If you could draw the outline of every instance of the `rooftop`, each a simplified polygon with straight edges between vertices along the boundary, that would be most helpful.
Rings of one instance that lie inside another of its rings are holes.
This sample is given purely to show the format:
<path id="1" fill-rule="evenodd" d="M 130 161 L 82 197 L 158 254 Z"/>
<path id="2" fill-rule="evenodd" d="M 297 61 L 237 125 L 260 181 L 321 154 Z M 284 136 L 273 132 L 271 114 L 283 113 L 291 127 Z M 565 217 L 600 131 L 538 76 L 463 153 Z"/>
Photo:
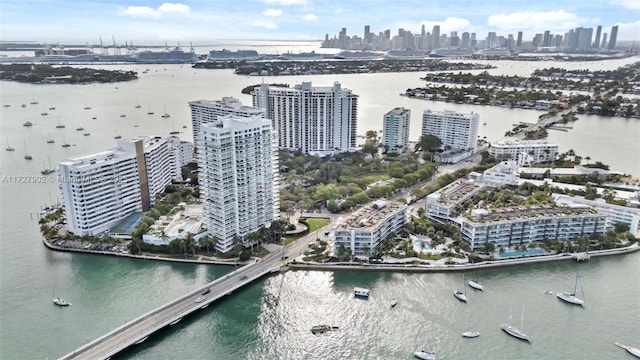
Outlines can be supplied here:
<path id="1" fill-rule="evenodd" d="M 502 208 L 485 214 L 477 212 L 475 217 L 468 221 L 472 224 L 480 224 L 506 222 L 511 222 L 515 220 L 521 220 L 535 218 L 560 218 L 565 216 L 588 215 L 604 215 L 592 208 L 588 207 L 574 207 L 558 206 L 544 205 L 542 206 L 529 208 L 522 206 L 511 208 Z"/>
<path id="2" fill-rule="evenodd" d="M 364 229 L 372 229 L 377 226 L 385 219 L 396 214 L 397 212 L 407 208 L 407 205 L 402 203 L 382 200 L 378 200 L 372 204 L 361 208 L 353 213 L 340 224 L 337 228 L 337 230 L 345 230 L 357 228 Z"/>

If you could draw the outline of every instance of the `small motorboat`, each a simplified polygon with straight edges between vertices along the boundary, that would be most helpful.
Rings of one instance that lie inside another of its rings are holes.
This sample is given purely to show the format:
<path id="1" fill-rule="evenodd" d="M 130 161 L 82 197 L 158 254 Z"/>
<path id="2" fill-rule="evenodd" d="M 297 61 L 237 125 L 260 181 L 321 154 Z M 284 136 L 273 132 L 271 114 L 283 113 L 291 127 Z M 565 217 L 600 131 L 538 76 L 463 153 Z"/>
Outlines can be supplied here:
<path id="1" fill-rule="evenodd" d="M 312 335 L 313 334 L 322 334 L 329 331 L 339 329 L 339 327 L 337 326 L 332 326 L 324 324 L 320 325 L 316 325 L 311 328 Z"/>
<path id="2" fill-rule="evenodd" d="M 392 298 L 391 304 L 391 308 L 393 308 L 397 305 L 398 301 L 398 300 L 394 298 L 393 300 Z"/>
<path id="3" fill-rule="evenodd" d="M 34 126 L 33 125 L 33 123 L 29 121 L 27 121 L 23 123 L 23 126 L 28 127 Z"/>
<path id="4" fill-rule="evenodd" d="M 473 331 L 462 332 L 462 336 L 466 338 L 474 338 L 479 336 L 480 334 L 479 332 Z"/>

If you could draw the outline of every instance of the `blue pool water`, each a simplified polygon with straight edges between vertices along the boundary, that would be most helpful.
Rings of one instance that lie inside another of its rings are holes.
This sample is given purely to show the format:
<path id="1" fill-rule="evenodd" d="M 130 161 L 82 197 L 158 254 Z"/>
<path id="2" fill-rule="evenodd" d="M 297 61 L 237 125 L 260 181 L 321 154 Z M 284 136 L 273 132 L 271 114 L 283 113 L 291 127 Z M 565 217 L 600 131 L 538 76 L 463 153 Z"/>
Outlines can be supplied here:
<path id="1" fill-rule="evenodd" d="M 523 251 L 515 251 L 507 252 L 500 254 L 501 259 L 502 258 L 507 258 L 516 257 L 529 256 L 546 254 L 546 251 L 542 249 L 531 249 L 533 250 Z"/>
<path id="2" fill-rule="evenodd" d="M 418 252 L 418 253 L 423 250 L 428 250 L 432 249 L 432 248 L 429 243 L 425 240 L 421 239 L 416 239 L 414 240 L 413 241 L 413 247 L 414 251 Z M 422 243 L 424 243 L 424 248 L 422 247 Z"/>

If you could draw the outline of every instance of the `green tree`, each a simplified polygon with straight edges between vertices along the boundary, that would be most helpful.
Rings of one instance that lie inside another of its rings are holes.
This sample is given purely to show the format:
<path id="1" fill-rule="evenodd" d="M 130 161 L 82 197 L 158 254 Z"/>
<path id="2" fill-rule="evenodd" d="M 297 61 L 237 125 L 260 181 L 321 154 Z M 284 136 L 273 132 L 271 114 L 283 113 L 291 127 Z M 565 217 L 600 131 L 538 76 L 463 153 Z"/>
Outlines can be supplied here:
<path id="1" fill-rule="evenodd" d="M 436 136 L 432 135 L 422 135 L 415 147 L 415 151 L 428 151 L 432 152 L 438 149 L 442 146 L 442 142 L 440 138 Z"/>

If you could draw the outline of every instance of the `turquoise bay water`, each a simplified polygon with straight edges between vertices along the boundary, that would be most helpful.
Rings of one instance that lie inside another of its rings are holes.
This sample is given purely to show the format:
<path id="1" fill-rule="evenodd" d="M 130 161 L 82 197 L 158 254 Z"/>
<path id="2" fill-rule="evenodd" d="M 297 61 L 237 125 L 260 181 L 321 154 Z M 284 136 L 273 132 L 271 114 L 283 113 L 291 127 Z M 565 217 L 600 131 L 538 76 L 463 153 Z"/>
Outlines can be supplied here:
<path id="1" fill-rule="evenodd" d="M 640 252 L 626 256 L 594 259 L 587 263 L 567 262 L 476 272 L 472 276 L 486 286 L 483 294 L 467 288 L 468 304 L 459 303 L 451 294 L 462 286 L 461 274 L 424 274 L 291 272 L 263 279 L 120 355 L 120 359 L 367 359 L 411 359 L 413 351 L 427 346 L 450 359 L 570 359 L 577 358 L 626 359 L 628 354 L 613 345 L 613 340 L 640 345 L 640 302 Z M 159 135 L 187 126 L 179 136 L 191 141 L 188 101 L 235 96 L 250 105 L 250 97 L 239 93 L 243 87 L 260 83 L 261 78 L 235 76 L 231 70 L 196 71 L 188 66 L 171 65 L 121 67 L 147 73 L 136 81 L 118 84 L 64 85 L 35 85 L 0 82 L 0 102 L 12 107 L 0 107 L 0 142 L 2 150 L 8 142 L 17 149 L 12 153 L 0 150 L 0 205 L 0 359 L 54 359 L 109 331 L 125 322 L 233 270 L 228 267 L 165 263 L 52 252 L 43 247 L 38 233 L 37 214 L 42 206 L 56 201 L 59 189 L 55 175 L 37 181 L 7 181 L 16 176 L 38 176 L 50 158 L 54 164 L 69 156 L 107 149 L 116 143 L 112 136 Z M 496 141 L 517 121 L 533 122 L 540 112 L 412 100 L 397 94 L 422 83 L 419 72 L 336 76 L 284 77 L 264 81 L 295 83 L 310 81 L 315 85 L 328 86 L 337 80 L 360 96 L 358 134 L 382 127 L 382 114 L 399 105 L 412 109 L 411 139 L 418 139 L 423 109 L 478 112 L 487 125 L 480 128 L 480 135 Z M 640 154 L 640 120 L 586 116 L 577 121 L 570 132 L 550 132 L 550 140 L 560 143 L 562 151 L 572 148 L 580 154 L 610 164 L 614 169 L 640 176 L 640 165 L 622 154 Z M 526 309 L 524 329 L 534 339 L 531 345 L 520 343 L 500 332 L 499 325 L 508 320 L 509 308 L 514 308 L 514 319 L 524 303 Z M 568 306 L 543 292 L 572 290 L 577 269 L 581 274 L 587 305 L 583 308 Z M 325 323 L 341 327 L 338 331 L 314 337 L 309 330 L 311 326 Z M 543 64 L 499 63 L 505 73 L 525 71 Z M 356 286 L 370 287 L 372 296 L 367 302 L 353 299 L 352 288 Z M 54 293 L 74 303 L 68 308 L 57 308 L 50 300 Z M 469 324 L 483 335 L 476 339 L 461 339 Z M 588 64 L 598 69 L 612 68 L 624 62 Z M 23 160 L 25 141 L 34 160 Z M 74 129 L 81 126 L 93 135 L 85 137 Z M 160 118 L 164 106 L 171 115 L 169 119 Z M 544 62 L 544 66 L 563 67 L 564 63 Z M 392 311 L 389 304 L 393 297 L 400 301 Z M 26 120 L 35 123 L 30 129 L 21 126 Z M 36 99 L 41 104 L 19 107 Z M 55 106 L 47 117 L 39 113 Z M 146 115 L 149 108 L 156 110 L 156 116 Z M 59 146 L 65 141 L 74 145 L 68 148 Z M 61 121 L 66 129 L 54 127 Z M 56 144 L 45 143 L 50 136 Z"/>

